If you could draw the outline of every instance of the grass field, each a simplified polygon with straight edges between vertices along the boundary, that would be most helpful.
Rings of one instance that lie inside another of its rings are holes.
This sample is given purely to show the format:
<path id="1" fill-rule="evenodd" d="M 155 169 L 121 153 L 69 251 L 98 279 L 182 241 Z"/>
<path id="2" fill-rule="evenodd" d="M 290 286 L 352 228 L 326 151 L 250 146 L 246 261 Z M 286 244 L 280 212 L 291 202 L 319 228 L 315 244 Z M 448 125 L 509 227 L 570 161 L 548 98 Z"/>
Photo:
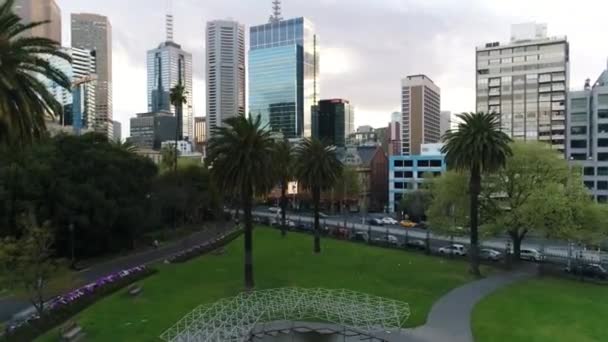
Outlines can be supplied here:
<path id="1" fill-rule="evenodd" d="M 254 237 L 254 269 L 256 288 L 260 289 L 292 286 L 309 287 L 346 288 L 371 294 L 407 301 L 410 305 L 412 313 L 408 326 L 422 325 L 433 302 L 449 290 L 471 280 L 467 274 L 467 263 L 400 251 L 384 249 L 326 239 L 322 241 L 323 254 L 317 255 L 312 254 L 312 236 L 291 233 L 284 240 L 277 231 L 266 229 L 256 229 Z M 129 298 L 123 291 L 102 300 L 80 314 L 75 319 L 86 331 L 88 341 L 156 341 L 161 333 L 199 304 L 212 302 L 224 297 L 233 296 L 243 289 L 242 236 L 227 247 L 223 255 L 207 255 L 184 264 L 172 265 L 159 265 L 160 272 L 142 282 L 144 292 L 137 298 Z M 57 341 L 58 334 L 56 330 L 39 339 L 45 341 Z"/>
<path id="2" fill-rule="evenodd" d="M 536 279 L 512 285 L 489 296 L 476 306 L 473 316 L 473 330 L 476 342 L 496 342 L 500 341 L 519 342 L 603 342 L 608 341 L 608 330 L 606 326 L 606 319 L 608 315 L 608 287 L 570 281 L 546 278 L 547 279 Z"/>

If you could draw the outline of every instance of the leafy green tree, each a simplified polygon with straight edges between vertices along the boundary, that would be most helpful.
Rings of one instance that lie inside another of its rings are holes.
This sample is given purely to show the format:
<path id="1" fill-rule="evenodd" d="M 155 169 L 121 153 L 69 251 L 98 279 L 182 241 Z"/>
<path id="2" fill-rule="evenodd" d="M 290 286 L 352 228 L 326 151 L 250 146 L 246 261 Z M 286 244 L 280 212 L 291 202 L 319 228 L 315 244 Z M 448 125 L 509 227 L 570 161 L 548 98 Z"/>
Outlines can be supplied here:
<path id="1" fill-rule="evenodd" d="M 61 51 L 59 43 L 45 38 L 37 37 L 25 37 L 23 33 L 48 22 L 23 23 L 20 17 L 13 12 L 15 0 L 6 0 L 0 6 L 0 66 L 0 109 L 0 142 L 7 143 L 17 146 L 22 142 L 28 143 L 43 136 L 46 131 L 45 119 L 47 115 L 56 116 L 62 114 L 62 106 L 54 97 L 41 79 L 47 79 L 66 89 L 70 89 L 71 85 L 68 77 L 60 70 L 51 64 L 47 57 L 53 56 L 71 62 L 71 57 Z"/>
<path id="2" fill-rule="evenodd" d="M 163 170 L 172 170 L 175 172 L 177 169 L 177 157 L 179 156 L 179 152 L 177 148 L 168 146 L 164 146 L 160 151 L 161 155 L 161 165 Z"/>
<path id="3" fill-rule="evenodd" d="M 415 222 L 422 222 L 427 216 L 427 211 L 431 203 L 431 195 L 430 191 L 423 189 L 412 191 L 405 194 L 400 203 L 400 208 L 407 213 L 410 219 Z"/>
<path id="4" fill-rule="evenodd" d="M 293 152 L 290 143 L 286 140 L 281 140 L 275 144 L 275 147 L 273 161 L 274 168 L 277 178 L 280 183 L 281 191 L 280 208 L 281 206 L 281 230 L 282 236 L 286 236 L 286 221 L 287 199 L 287 191 L 288 184 L 292 177 L 293 171 Z"/>
<path id="5" fill-rule="evenodd" d="M 341 174 L 331 191 L 341 199 L 341 207 L 340 209 L 341 213 L 345 213 L 347 205 L 348 200 L 354 198 L 359 199 L 362 187 L 360 176 L 355 167 L 344 166 Z"/>
<path id="6" fill-rule="evenodd" d="M 556 210 L 556 208 L 551 209 L 551 204 L 566 200 L 561 187 L 569 182 L 578 185 L 577 193 L 585 193 L 582 180 L 573 172 L 568 164 L 557 151 L 552 151 L 548 145 L 540 142 L 516 142 L 511 144 L 512 155 L 507 158 L 505 167 L 490 175 L 484 180 L 484 191 L 482 195 L 483 211 L 487 220 L 488 228 L 498 232 L 506 232 L 512 240 L 515 259 L 519 258 L 522 242 L 530 231 L 542 231 L 551 226 L 557 230 L 561 229 L 562 223 L 569 226 L 570 222 L 567 206 L 555 213 L 550 217 L 545 217 L 546 210 Z M 546 197 L 544 208 L 538 207 L 541 203 L 532 201 Z M 554 220 L 550 225 L 545 226 L 541 221 L 549 222 Z"/>
<path id="7" fill-rule="evenodd" d="M 175 143 L 174 166 L 173 164 L 174 171 L 177 171 L 178 145 L 178 140 L 183 140 L 183 105 L 187 103 L 187 92 L 181 82 L 170 89 L 170 100 L 171 104 L 175 107 L 177 120 L 176 129 Z"/>
<path id="8" fill-rule="evenodd" d="M 130 141 L 123 141 L 125 142 L 117 141 L 113 141 L 112 143 L 113 143 L 115 148 L 125 151 L 125 152 L 134 153 L 137 151 L 137 146 L 135 145 Z"/>
<path id="9" fill-rule="evenodd" d="M 451 235 L 463 230 L 456 228 L 469 226 L 470 204 L 468 200 L 468 176 L 464 173 L 453 171 L 449 171 L 435 179 L 431 192 L 431 202 L 428 211 L 429 224 L 434 229 Z"/>
<path id="10" fill-rule="evenodd" d="M 296 149 L 296 161 L 295 174 L 304 187 L 310 190 L 312 194 L 314 207 L 314 229 L 315 233 L 314 240 L 314 253 L 321 253 L 320 240 L 319 214 L 320 208 L 320 198 L 322 190 L 327 190 L 334 186 L 342 173 L 343 166 L 336 154 L 335 147 L 326 145 L 317 139 L 311 138 L 306 138 Z"/>
<path id="11" fill-rule="evenodd" d="M 21 218 L 25 233 L 22 237 L 18 239 L 11 237 L 5 238 L 0 244 L 0 269 L 5 280 L 11 287 L 24 289 L 27 294 L 30 301 L 40 316 L 44 315 L 44 302 L 48 295 L 46 292 L 48 283 L 56 268 L 55 262 L 52 258 L 53 252 L 52 248 L 54 240 L 50 226 L 48 222 L 42 226 L 38 226 L 33 215 L 28 215 Z"/>
<path id="12" fill-rule="evenodd" d="M 442 150 L 446 155 L 447 166 L 456 170 L 468 171 L 470 175 L 469 187 L 470 205 L 470 272 L 476 276 L 480 276 L 479 263 L 479 236 L 478 232 L 479 208 L 479 195 L 481 191 L 482 174 L 498 170 L 503 167 L 506 162 L 507 157 L 511 155 L 511 150 L 509 144 L 511 140 L 500 128 L 499 116 L 494 114 L 480 113 L 463 113 L 458 116 L 460 123 L 457 131 L 448 131 L 443 138 L 445 144 Z"/>
<path id="13" fill-rule="evenodd" d="M 216 128 L 208 146 L 208 161 L 212 171 L 213 180 L 217 180 L 219 188 L 231 195 L 239 196 L 244 214 L 245 232 L 244 247 L 245 253 L 244 268 L 245 288 L 250 289 L 254 288 L 252 249 L 252 211 L 254 196 L 258 194 L 265 194 L 271 187 L 274 181 L 272 173 L 272 160 L 274 145 L 270 131 L 261 126 L 261 120 L 259 116 L 246 118 L 242 115 L 225 120 L 225 125 Z"/>

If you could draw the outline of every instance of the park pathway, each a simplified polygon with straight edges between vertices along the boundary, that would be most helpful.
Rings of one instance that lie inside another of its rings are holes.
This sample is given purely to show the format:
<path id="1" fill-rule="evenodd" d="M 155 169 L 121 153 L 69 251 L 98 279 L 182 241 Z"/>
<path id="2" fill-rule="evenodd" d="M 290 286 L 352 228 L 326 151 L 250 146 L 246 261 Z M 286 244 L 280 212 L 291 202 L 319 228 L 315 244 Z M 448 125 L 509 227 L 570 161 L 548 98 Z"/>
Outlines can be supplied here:
<path id="1" fill-rule="evenodd" d="M 168 242 L 167 244 L 156 249 L 150 249 L 114 259 L 98 264 L 92 266 L 79 272 L 79 277 L 83 283 L 91 282 L 110 273 L 137 266 L 150 264 L 164 259 L 176 253 L 206 242 L 224 233 L 228 229 L 232 227 L 228 225 L 219 224 L 209 228 L 192 234 L 176 241 Z M 8 320 L 16 314 L 26 314 L 31 311 L 33 313 L 33 308 L 29 302 L 25 300 L 12 297 L 0 298 L 0 322 Z"/>
<path id="2" fill-rule="evenodd" d="M 436 302 L 433 306 L 427 318 L 427 323 L 421 327 L 404 330 L 399 338 L 390 341 L 417 342 L 441 342 L 445 341 L 456 342 L 474 342 L 471 329 L 471 318 L 474 307 L 481 300 L 495 291 L 512 283 L 533 277 L 536 273 L 536 267 L 527 265 L 513 271 L 496 274 L 480 280 L 472 282 L 451 291 Z"/>

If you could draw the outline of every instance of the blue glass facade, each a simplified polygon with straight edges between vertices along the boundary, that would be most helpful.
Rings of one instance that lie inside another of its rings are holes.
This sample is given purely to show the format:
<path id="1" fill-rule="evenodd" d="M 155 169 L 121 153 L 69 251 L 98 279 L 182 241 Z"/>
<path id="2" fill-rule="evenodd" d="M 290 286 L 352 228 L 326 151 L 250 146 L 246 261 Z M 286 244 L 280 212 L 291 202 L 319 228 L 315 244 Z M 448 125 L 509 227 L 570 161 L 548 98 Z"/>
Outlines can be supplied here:
<path id="1" fill-rule="evenodd" d="M 288 138 L 306 137 L 311 136 L 311 113 L 312 107 L 318 99 L 319 90 L 318 85 L 318 55 L 316 38 L 312 24 L 306 18 L 297 18 L 251 27 L 250 32 L 249 75 L 249 114 L 261 117 L 263 123 L 273 130 L 281 132 Z"/>
<path id="2" fill-rule="evenodd" d="M 392 156 L 389 161 L 389 210 L 392 212 L 396 211 L 401 200 L 407 192 L 417 190 L 423 181 L 426 174 L 438 176 L 446 171 L 446 165 L 444 156 L 440 155 L 405 155 L 403 156 Z"/>

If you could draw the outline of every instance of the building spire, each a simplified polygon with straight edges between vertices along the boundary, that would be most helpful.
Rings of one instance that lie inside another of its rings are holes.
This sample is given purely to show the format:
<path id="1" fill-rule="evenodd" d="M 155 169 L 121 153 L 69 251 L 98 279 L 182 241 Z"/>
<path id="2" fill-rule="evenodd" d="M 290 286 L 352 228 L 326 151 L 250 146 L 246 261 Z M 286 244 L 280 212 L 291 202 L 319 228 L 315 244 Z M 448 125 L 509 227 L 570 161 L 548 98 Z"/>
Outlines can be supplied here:
<path id="1" fill-rule="evenodd" d="M 166 25 L 166 41 L 171 42 L 173 41 L 173 37 L 174 29 L 173 30 L 174 24 L 174 18 L 172 12 L 172 2 L 171 0 L 167 0 L 167 4 Z"/>
<path id="2" fill-rule="evenodd" d="M 281 0 L 273 0 L 272 4 L 273 4 L 272 10 L 273 8 L 273 13 L 270 17 L 269 22 L 272 23 L 276 23 L 282 20 L 283 19 L 281 16 Z"/>

